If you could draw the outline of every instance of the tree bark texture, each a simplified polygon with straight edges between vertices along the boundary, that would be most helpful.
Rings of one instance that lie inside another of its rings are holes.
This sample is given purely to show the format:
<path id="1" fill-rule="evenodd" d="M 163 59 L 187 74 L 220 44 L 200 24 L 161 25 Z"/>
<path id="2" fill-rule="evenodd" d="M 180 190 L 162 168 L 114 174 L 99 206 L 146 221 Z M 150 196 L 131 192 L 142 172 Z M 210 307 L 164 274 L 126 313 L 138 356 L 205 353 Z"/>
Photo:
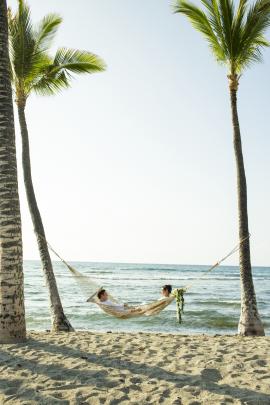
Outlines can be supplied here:
<path id="1" fill-rule="evenodd" d="M 237 181 L 238 210 L 239 232 L 240 247 L 239 254 L 240 277 L 241 289 L 241 312 L 238 329 L 239 335 L 255 335 L 260 336 L 264 335 L 264 329 L 258 313 L 256 298 L 252 275 L 250 252 L 249 229 L 248 220 L 247 197 L 247 187 L 242 148 L 241 137 L 237 107 L 237 86 L 230 86 L 230 93 L 233 129 L 233 137 L 235 157 L 236 161 Z"/>
<path id="2" fill-rule="evenodd" d="M 10 78 L 8 46 L 8 33 L 6 0 L 0 0 L 0 343 L 11 343 L 22 342 L 26 337 L 23 278 L 22 248 L 21 219 L 18 190 L 17 171 L 15 140 L 14 121 L 12 98 L 12 92 Z"/>

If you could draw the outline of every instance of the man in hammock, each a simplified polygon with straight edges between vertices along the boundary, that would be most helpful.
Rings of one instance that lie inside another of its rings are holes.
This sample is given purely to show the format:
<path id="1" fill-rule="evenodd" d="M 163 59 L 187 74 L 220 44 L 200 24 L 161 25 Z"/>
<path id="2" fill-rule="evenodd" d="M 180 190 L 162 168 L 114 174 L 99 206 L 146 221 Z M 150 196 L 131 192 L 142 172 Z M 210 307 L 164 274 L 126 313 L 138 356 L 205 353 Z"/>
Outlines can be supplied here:
<path id="1" fill-rule="evenodd" d="M 115 310 L 119 312 L 126 312 L 128 309 L 129 308 L 127 304 L 123 304 L 114 302 L 110 300 L 107 291 L 104 289 L 100 289 L 102 290 L 98 291 L 97 296 L 100 302 L 100 304 L 108 306 Z"/>

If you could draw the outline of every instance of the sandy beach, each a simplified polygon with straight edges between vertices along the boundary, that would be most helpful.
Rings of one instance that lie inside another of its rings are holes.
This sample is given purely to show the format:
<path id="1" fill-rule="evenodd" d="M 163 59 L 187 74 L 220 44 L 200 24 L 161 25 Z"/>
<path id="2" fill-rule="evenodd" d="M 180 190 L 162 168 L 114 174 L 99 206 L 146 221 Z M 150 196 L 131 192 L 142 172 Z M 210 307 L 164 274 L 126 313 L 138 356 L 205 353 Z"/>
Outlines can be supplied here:
<path id="1" fill-rule="evenodd" d="M 237 336 L 208 336 L 204 335 L 194 336 L 163 334 L 145 334 L 76 332 L 68 334 L 52 334 L 48 332 L 30 332 L 26 344 L 6 345 L 1 346 L 0 404 L 53 404 L 180 404 L 198 405 L 203 404 L 270 404 L 270 337 L 260 338 L 245 338 Z"/>

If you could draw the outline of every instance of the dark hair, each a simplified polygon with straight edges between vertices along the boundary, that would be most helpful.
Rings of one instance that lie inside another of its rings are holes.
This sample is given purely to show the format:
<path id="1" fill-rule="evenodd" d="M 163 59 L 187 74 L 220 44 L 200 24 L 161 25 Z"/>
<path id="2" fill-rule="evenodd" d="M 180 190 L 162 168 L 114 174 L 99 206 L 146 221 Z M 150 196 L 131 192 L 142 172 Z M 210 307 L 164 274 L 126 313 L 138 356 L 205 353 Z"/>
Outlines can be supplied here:
<path id="1" fill-rule="evenodd" d="M 172 285 L 164 285 L 163 288 L 163 290 L 167 290 L 169 293 L 169 295 L 172 291 Z"/>
<path id="2" fill-rule="evenodd" d="M 97 296 L 100 300 L 101 296 L 107 291 L 104 289 L 100 289 L 102 290 L 98 291 Z"/>

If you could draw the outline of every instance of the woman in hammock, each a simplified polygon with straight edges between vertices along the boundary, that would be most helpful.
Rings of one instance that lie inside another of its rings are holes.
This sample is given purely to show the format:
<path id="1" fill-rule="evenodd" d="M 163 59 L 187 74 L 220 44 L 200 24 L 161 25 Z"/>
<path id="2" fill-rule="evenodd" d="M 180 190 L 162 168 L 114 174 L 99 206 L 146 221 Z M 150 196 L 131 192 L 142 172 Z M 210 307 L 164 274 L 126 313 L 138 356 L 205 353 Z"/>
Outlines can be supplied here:
<path id="1" fill-rule="evenodd" d="M 172 290 L 172 285 L 164 285 L 162 288 L 161 295 L 162 293 L 162 298 L 161 296 L 160 300 L 166 298 L 170 297 Z"/>

